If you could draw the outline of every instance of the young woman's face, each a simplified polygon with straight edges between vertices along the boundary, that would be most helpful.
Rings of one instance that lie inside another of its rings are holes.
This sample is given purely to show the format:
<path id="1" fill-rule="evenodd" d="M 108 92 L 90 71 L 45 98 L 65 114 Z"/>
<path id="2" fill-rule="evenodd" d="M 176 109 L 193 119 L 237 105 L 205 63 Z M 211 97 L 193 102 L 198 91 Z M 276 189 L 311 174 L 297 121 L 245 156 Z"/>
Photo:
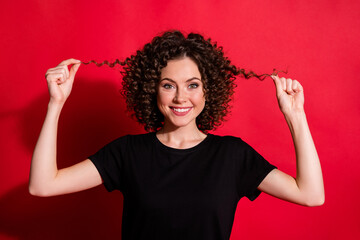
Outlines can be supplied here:
<path id="1" fill-rule="evenodd" d="M 196 118 L 202 111 L 205 105 L 205 99 L 201 77 L 197 64 L 191 59 L 187 57 L 168 61 L 167 66 L 162 69 L 160 81 L 158 85 L 157 104 L 159 109 L 164 116 L 165 120 L 165 126 L 176 127 L 174 128 L 189 126 L 196 127 Z"/>

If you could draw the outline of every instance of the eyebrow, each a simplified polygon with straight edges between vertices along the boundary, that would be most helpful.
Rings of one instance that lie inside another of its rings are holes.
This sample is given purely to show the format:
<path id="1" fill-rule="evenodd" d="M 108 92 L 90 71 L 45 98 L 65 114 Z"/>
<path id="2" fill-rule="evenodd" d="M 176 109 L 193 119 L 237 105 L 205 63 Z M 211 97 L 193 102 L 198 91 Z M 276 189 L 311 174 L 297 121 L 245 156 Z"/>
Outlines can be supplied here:
<path id="1" fill-rule="evenodd" d="M 193 80 L 197 80 L 202 81 L 200 79 L 196 77 L 193 77 L 185 81 L 188 82 Z M 175 83 L 175 81 L 169 78 L 164 78 L 159 81 L 162 81 L 167 80 Z"/>

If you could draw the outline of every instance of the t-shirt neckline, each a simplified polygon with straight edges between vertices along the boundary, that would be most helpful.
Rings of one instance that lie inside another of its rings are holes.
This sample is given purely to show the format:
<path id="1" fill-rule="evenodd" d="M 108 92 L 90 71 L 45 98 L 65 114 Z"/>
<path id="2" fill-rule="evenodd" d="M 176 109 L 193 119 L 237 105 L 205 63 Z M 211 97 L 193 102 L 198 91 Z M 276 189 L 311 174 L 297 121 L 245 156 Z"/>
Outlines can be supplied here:
<path id="1" fill-rule="evenodd" d="M 157 138 L 156 133 L 157 132 L 153 132 L 153 137 L 155 140 L 156 145 L 165 150 L 168 151 L 176 153 L 186 153 L 195 151 L 201 148 L 206 145 L 206 144 L 210 139 L 212 136 L 213 135 L 208 133 L 204 139 L 201 142 L 194 146 L 189 148 L 184 149 L 180 149 L 174 148 L 167 146 L 164 144 Z"/>

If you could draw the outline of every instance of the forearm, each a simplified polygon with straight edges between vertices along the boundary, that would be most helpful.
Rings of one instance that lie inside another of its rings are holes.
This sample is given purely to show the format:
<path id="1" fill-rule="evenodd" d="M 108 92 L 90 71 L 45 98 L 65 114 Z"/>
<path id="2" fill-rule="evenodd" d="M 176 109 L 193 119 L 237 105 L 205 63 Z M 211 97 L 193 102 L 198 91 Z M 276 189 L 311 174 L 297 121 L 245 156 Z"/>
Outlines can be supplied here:
<path id="1" fill-rule="evenodd" d="M 56 160 L 57 131 L 58 126 L 58 122 L 62 107 L 62 104 L 54 103 L 50 101 L 48 108 L 47 114 L 45 118 L 43 126 L 40 133 L 39 138 L 35 147 L 32 159 L 31 166 L 29 184 L 29 189 L 30 193 L 38 195 L 44 195 L 47 188 L 55 178 L 58 172 Z"/>
<path id="2" fill-rule="evenodd" d="M 296 178 L 296 182 L 300 191 L 306 202 L 311 202 L 317 204 L 322 204 L 324 201 L 324 190 L 321 166 L 317 152 L 308 125 L 305 113 L 304 111 L 299 111 L 287 116 L 285 115 L 286 120 L 290 129 L 294 144 L 296 156 L 297 173 Z"/>

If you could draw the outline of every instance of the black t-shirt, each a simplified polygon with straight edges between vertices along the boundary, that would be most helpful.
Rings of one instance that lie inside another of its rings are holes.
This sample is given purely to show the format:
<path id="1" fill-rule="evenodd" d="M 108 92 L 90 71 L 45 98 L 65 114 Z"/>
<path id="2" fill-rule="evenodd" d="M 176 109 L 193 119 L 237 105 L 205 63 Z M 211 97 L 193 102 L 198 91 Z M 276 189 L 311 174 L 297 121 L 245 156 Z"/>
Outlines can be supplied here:
<path id="1" fill-rule="evenodd" d="M 98 170 L 108 191 L 119 189 L 124 195 L 124 204 L 122 226 L 122 240 L 147 239 L 182 239 L 210 240 L 215 239 L 229 239 L 236 209 L 239 199 L 244 196 L 253 201 L 260 193 L 257 187 L 271 170 L 275 167 L 269 163 L 251 147 L 239 138 L 228 136 L 223 137 L 210 134 L 199 144 L 189 149 L 176 149 L 165 146 L 157 138 L 155 132 L 141 135 L 129 135 L 119 138 L 105 146 L 95 154 L 89 157 Z"/>

